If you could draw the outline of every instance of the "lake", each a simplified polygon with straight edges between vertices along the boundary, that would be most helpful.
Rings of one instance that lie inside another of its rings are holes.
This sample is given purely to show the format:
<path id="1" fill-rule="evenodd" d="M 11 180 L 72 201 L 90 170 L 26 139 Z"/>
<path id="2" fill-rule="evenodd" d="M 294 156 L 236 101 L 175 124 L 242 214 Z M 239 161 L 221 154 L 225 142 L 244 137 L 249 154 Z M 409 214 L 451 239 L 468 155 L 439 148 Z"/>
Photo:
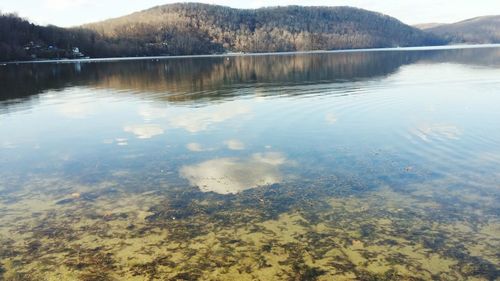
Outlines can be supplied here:
<path id="1" fill-rule="evenodd" d="M 15 64 L 0 66 L 0 276 L 5 280 L 496 280 L 500 277 L 500 46 L 487 48 L 371 51 L 272 55 L 163 58 L 122 61 L 94 61 Z"/>

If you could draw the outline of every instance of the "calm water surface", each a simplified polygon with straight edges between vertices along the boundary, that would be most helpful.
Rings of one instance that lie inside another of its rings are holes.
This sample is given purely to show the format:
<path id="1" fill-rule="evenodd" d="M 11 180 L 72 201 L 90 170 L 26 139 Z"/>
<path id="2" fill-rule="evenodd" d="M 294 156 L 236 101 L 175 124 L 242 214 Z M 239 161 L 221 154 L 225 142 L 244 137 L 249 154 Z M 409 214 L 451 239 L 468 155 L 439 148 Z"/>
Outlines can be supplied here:
<path id="1" fill-rule="evenodd" d="M 500 279 L 500 48 L 371 52 L 196 58 L 104 62 L 56 63 L 0 66 L 0 280 L 11 280 L 491 280 Z"/>

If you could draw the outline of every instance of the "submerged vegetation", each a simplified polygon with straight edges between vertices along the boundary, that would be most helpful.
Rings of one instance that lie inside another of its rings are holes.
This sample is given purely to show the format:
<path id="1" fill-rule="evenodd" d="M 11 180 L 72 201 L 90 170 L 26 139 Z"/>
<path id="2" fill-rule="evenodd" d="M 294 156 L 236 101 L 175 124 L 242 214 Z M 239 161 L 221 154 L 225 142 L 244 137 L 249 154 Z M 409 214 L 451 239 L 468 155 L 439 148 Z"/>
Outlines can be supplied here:
<path id="1" fill-rule="evenodd" d="M 330 179 L 325 180 L 276 184 L 229 195 L 200 192 L 197 188 L 177 187 L 160 182 L 156 190 L 141 192 L 126 191 L 121 184 L 108 181 L 92 186 L 78 186 L 79 194 L 67 189 L 49 189 L 54 182 L 49 180 L 32 180 L 37 188 L 48 189 L 47 195 L 28 196 L 20 193 L 3 194 L 0 206 L 3 215 L 0 230 L 0 257 L 4 280 L 179 280 L 365 280 L 425 280 L 434 279 L 457 280 L 495 280 L 500 275 L 498 250 L 500 246 L 497 198 L 477 196 L 474 190 L 466 190 L 457 194 L 445 187 L 458 184 L 449 179 L 415 184 L 413 192 L 400 191 L 386 186 L 362 191 L 353 191 L 354 182 Z M 75 186 L 79 184 L 57 180 L 60 186 Z M 128 180 L 128 185 L 142 184 Z M 452 207 L 459 201 L 461 209 Z M 443 186 L 437 191 L 434 186 Z"/>

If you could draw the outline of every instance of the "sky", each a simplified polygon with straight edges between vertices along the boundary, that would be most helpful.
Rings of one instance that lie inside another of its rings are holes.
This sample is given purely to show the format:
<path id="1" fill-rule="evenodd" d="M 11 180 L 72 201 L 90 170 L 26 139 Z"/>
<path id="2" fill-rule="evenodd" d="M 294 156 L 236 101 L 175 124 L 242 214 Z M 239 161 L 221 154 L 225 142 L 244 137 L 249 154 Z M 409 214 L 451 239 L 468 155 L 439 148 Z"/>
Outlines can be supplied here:
<path id="1" fill-rule="evenodd" d="M 395 17 L 408 24 L 429 23 L 433 22 L 450 23 L 473 17 L 487 15 L 500 15 L 500 0 L 271 0 L 199 0 L 195 2 L 223 5 L 238 8 L 256 8 L 268 6 L 300 5 L 307 6 L 351 6 L 379 12 Z M 159 5 L 184 1 L 180 0 L 174 1 L 168 0 L 0 0 L 0 11 L 4 13 L 16 12 L 20 16 L 41 25 L 53 24 L 64 27 L 74 26 L 120 16 Z"/>

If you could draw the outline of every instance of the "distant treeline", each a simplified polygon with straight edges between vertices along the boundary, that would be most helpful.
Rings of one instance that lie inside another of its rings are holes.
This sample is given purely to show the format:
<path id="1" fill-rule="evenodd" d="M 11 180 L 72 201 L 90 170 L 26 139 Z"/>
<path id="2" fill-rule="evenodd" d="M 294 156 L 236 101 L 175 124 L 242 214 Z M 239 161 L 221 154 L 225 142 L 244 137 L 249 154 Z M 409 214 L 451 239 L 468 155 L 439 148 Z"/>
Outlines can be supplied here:
<path id="1" fill-rule="evenodd" d="M 192 3 L 159 6 L 123 17 L 86 25 L 82 27 L 65 29 L 53 26 L 44 27 L 35 25 L 14 15 L 0 15 L 0 60 L 71 57 L 79 55 L 77 51 L 91 57 L 206 54 L 225 52 L 270 52 L 385 47 L 435 45 L 446 44 L 446 40 L 404 24 L 396 19 L 377 13 L 349 7 L 309 7 L 293 6 L 243 10 L 220 6 Z"/>
<path id="2" fill-rule="evenodd" d="M 121 39 L 115 39 L 107 38 L 90 29 L 82 28 L 62 28 L 54 26 L 39 26 L 17 16 L 12 14 L 0 14 L 0 61 L 25 60 L 33 59 L 72 58 L 76 55 L 73 49 L 77 47 L 84 56 L 97 57 L 126 56 L 134 56 L 140 54 L 149 54 L 144 50 L 142 50 L 137 42 L 125 38 Z"/>
<path id="3" fill-rule="evenodd" d="M 490 43 L 500 43 L 500 14 L 495 16 L 488 16 L 478 17 L 450 24 L 440 24 L 423 29 L 454 43 L 477 43 L 481 44 Z"/>

